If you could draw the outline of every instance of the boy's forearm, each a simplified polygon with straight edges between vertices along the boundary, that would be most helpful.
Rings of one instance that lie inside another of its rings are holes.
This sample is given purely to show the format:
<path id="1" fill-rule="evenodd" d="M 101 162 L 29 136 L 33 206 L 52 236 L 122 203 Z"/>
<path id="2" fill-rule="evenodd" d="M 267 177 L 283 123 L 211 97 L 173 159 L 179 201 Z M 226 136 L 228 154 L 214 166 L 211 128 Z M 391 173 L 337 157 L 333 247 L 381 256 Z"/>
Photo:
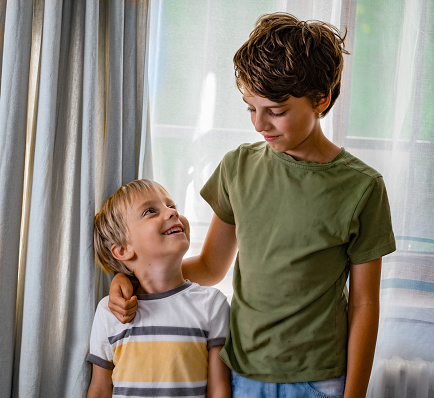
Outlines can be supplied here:
<path id="1" fill-rule="evenodd" d="M 225 223 L 214 214 L 210 224 L 206 238 L 199 256 L 188 258 L 183 260 L 182 270 L 184 278 L 188 279 L 199 284 L 207 286 L 212 286 L 219 282 L 224 278 L 232 263 L 237 250 L 237 243 L 235 231 L 235 225 Z"/>
<path id="2" fill-rule="evenodd" d="M 378 303 L 374 303 L 356 307 L 349 307 L 349 329 L 348 352 L 347 377 L 344 398 L 356 398 L 365 397 L 370 377 L 374 355 L 377 336 L 379 317 L 379 307 Z"/>
<path id="3" fill-rule="evenodd" d="M 102 368 L 96 365 L 92 365 L 92 377 L 90 385 L 87 394 L 87 398 L 108 398 L 112 397 L 113 389 L 112 383 L 111 379 L 112 371 Z"/>
<path id="4" fill-rule="evenodd" d="M 208 375 L 207 398 L 231 398 L 231 393 L 230 369 L 225 365 L 218 355 L 222 347 L 221 346 L 210 348 L 209 354 L 209 366 Z"/>
<path id="5" fill-rule="evenodd" d="M 197 283 L 203 286 L 212 286 L 218 283 L 223 279 L 225 275 L 214 273 L 203 260 L 199 254 L 198 256 L 190 257 L 183 260 L 182 265 L 182 272 L 184 278 Z"/>

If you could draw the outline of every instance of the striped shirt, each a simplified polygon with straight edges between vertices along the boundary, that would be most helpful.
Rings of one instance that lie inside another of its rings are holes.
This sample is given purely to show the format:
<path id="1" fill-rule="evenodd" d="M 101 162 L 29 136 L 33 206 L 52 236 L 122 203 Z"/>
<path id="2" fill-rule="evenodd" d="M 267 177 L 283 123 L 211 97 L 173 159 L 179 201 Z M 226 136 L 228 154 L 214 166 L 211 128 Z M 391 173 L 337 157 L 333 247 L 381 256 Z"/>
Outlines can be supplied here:
<path id="1" fill-rule="evenodd" d="M 113 397 L 205 397 L 208 371 L 208 351 L 210 347 L 224 345 L 228 326 L 229 306 L 225 296 L 217 289 L 203 286 L 187 281 L 183 285 L 164 293 L 138 295 L 139 308 L 133 321 L 128 324 L 121 324 L 110 311 L 108 307 L 108 296 L 102 299 L 97 308 L 90 338 L 90 350 L 87 361 L 104 368 L 113 370 L 112 376 L 113 386 Z"/>

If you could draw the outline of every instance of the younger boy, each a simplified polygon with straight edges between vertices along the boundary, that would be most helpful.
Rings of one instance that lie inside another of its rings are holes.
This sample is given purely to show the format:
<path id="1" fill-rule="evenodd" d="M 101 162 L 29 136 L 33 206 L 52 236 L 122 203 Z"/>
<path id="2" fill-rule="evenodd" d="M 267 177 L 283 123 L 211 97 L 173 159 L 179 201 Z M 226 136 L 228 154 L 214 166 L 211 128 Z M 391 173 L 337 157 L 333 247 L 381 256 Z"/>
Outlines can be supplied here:
<path id="1" fill-rule="evenodd" d="M 96 259 L 103 270 L 114 273 L 120 272 L 135 276 L 141 285 L 136 289 L 139 306 L 134 320 L 128 325 L 120 324 L 107 306 L 108 297 L 103 298 L 97 307 L 90 340 L 90 352 L 86 361 L 93 363 L 93 374 L 87 397 L 159 396 L 197 397 L 231 397 L 229 371 L 217 355 L 225 341 L 228 326 L 229 306 L 224 295 L 216 289 L 203 287 L 184 279 L 181 270 L 182 259 L 189 247 L 189 224 L 185 217 L 178 214 L 175 204 L 165 189 L 156 182 L 143 179 L 125 185 L 109 198 L 94 220 L 94 240 Z"/>

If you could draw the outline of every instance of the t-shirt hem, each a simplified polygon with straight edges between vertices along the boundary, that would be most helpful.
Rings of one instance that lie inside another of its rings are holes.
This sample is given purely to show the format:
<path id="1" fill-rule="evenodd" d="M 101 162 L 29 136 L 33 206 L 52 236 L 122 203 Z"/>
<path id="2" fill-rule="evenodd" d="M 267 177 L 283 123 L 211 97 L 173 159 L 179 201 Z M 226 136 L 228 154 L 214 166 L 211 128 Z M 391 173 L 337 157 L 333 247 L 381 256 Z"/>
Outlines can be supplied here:
<path id="1" fill-rule="evenodd" d="M 216 338 L 208 341 L 207 346 L 208 351 L 211 348 L 216 346 L 220 346 L 223 347 L 226 341 L 226 337 L 221 337 L 223 338 Z"/>
<path id="2" fill-rule="evenodd" d="M 237 366 L 235 366 L 231 363 L 226 351 L 225 346 L 219 354 L 220 359 L 234 372 L 243 377 L 263 382 L 274 383 L 297 383 L 318 381 L 341 377 L 346 373 L 346 363 L 336 367 L 328 369 L 310 369 L 297 372 L 280 373 L 278 374 L 264 373 L 260 374 L 244 372 Z"/>
<path id="3" fill-rule="evenodd" d="M 386 244 L 374 250 L 361 254 L 357 256 L 350 257 L 350 260 L 352 264 L 359 264 L 366 263 L 368 262 L 387 255 L 395 251 L 396 251 L 396 245 L 394 241 Z"/>
<path id="4" fill-rule="evenodd" d="M 306 372 L 304 371 L 299 373 L 277 374 L 248 374 L 240 372 L 231 368 L 234 372 L 243 377 L 251 379 L 262 382 L 273 383 L 298 383 L 318 381 L 331 379 L 340 377 L 344 375 L 346 371 L 346 366 L 342 366 L 336 368 L 312 372 Z"/>
<path id="5" fill-rule="evenodd" d="M 114 368 L 114 364 L 111 362 L 105 360 L 95 355 L 89 353 L 87 357 L 86 356 L 86 361 L 101 367 L 108 370 L 113 370 Z"/>

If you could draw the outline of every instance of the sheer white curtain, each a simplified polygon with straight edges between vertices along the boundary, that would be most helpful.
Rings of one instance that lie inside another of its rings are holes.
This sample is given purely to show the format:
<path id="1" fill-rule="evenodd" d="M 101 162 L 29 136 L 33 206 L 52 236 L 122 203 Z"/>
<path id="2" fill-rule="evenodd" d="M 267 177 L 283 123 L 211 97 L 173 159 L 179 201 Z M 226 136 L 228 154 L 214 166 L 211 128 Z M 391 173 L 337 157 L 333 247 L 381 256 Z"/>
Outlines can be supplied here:
<path id="1" fill-rule="evenodd" d="M 432 200 L 434 189 L 434 110 L 431 97 L 434 87 L 434 4 L 433 0 L 400 1 L 396 2 L 378 1 L 374 2 L 359 1 L 355 39 L 351 89 L 349 127 L 342 144 L 381 171 L 384 176 L 388 190 L 398 251 L 384 259 L 381 288 L 381 314 L 375 361 L 368 396 L 372 398 L 383 396 L 423 398 L 434 396 L 434 350 L 431 337 L 434 331 L 434 208 Z"/>
<path id="2" fill-rule="evenodd" d="M 269 1 L 254 0 L 229 3 L 221 1 L 195 1 L 183 2 L 154 0 L 152 4 L 150 57 L 151 119 L 155 179 L 167 187 L 192 225 L 192 243 L 189 255 L 196 253 L 200 248 L 211 217 L 211 208 L 200 198 L 199 191 L 226 152 L 242 143 L 259 141 L 261 137 L 252 127 L 246 106 L 235 85 L 232 58 L 238 48 L 245 42 L 257 19 L 262 14 L 279 11 L 289 11 L 301 19 L 315 19 L 328 21 L 344 30 L 354 24 L 356 14 L 355 2 L 343 2 L 339 0 L 281 1 L 277 0 Z M 347 95 L 345 90 L 329 117 L 323 120 L 326 133 L 331 139 L 335 131 L 341 132 L 344 121 L 343 115 L 348 112 L 348 101 L 341 100 Z M 231 275 L 229 274 L 226 282 L 220 286 L 227 294 L 231 294 Z M 347 48 L 352 51 L 354 33 L 349 29 Z"/>
<path id="3" fill-rule="evenodd" d="M 0 298 L 2 313 L 0 320 L 0 396 L 5 397 L 85 397 L 91 368 L 84 362 L 96 301 L 108 292 L 108 277 L 95 270 L 93 251 L 93 217 L 102 202 L 121 185 L 139 176 L 151 176 L 146 59 L 148 5 L 146 0 L 132 1 L 0 0 L 0 54 L 1 58 L 0 135 Z"/>
<path id="4" fill-rule="evenodd" d="M 234 82 L 232 59 L 235 52 L 247 38 L 260 14 L 287 10 L 301 19 L 318 19 L 328 21 L 342 29 L 348 28 L 347 47 L 351 54 L 346 58 L 341 95 L 332 112 L 322 122 L 327 135 L 335 142 L 379 170 L 384 176 L 389 195 L 398 251 L 384 259 L 381 293 L 381 317 L 376 356 L 368 396 L 374 398 L 389 396 L 398 397 L 434 397 L 434 351 L 431 337 L 434 331 L 434 211 L 432 200 L 434 183 L 434 111 L 431 94 L 434 90 L 434 2 L 430 0 L 328 0 L 270 1 L 254 0 L 237 2 L 154 0 L 152 4 L 150 64 L 154 172 L 156 180 L 167 187 L 192 225 L 192 246 L 189 254 L 196 254 L 200 248 L 211 217 L 211 208 L 200 198 L 199 191 L 225 153 L 241 143 L 258 141 L 262 138 L 254 130 Z M 227 295 L 231 295 L 231 271 L 219 286 Z"/>

